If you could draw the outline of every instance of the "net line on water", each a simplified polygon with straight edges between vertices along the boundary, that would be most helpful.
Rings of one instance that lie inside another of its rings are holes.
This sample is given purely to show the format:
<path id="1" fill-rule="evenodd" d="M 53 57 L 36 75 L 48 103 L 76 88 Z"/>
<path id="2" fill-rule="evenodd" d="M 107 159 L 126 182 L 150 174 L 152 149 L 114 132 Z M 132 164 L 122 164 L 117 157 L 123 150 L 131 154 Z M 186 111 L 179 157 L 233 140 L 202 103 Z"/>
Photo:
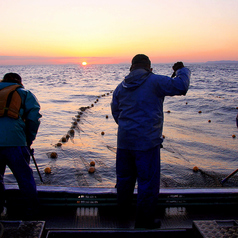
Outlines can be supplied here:
<path id="1" fill-rule="evenodd" d="M 98 139 L 103 146 L 115 154 L 117 150 L 118 149 L 114 147 L 109 145 L 103 141 L 101 137 L 99 135 L 98 138 Z M 87 130 L 89 130 L 95 134 L 98 135 L 98 133 L 94 130 L 90 129 Z M 84 118 L 83 120 L 84 120 L 88 123 L 92 125 L 92 123 L 91 123 Z"/>
<path id="2" fill-rule="evenodd" d="M 90 164 L 81 154 L 80 156 L 80 151 L 68 153 L 70 151 L 63 150 L 61 146 L 62 146 L 63 143 L 67 143 L 69 139 L 70 140 L 74 143 L 75 130 L 79 135 L 80 138 L 80 133 L 84 131 L 80 125 L 80 122 L 84 121 L 92 125 L 85 117 L 86 116 L 87 116 L 86 110 L 94 107 L 94 103 L 95 105 L 99 100 L 99 98 L 109 95 L 109 93 L 99 96 L 97 96 L 97 98 L 91 106 L 81 107 L 79 109 L 78 114 L 74 117 L 71 119 L 73 120 L 72 125 L 68 132 L 60 139 L 58 143 L 53 146 L 58 147 L 60 147 L 62 152 L 65 157 L 69 157 L 74 160 L 75 167 L 79 169 L 79 162 L 78 158 L 79 158 L 88 173 L 89 173 Z M 84 185 L 89 186 L 89 184 L 86 178 L 82 172 L 78 169 L 77 169 L 78 171 L 76 174 L 76 178 L 80 178 L 79 179 Z M 95 172 L 91 173 L 90 174 L 94 179 L 100 182 L 104 181 L 103 180 L 98 171 L 99 170 L 95 170 Z M 99 139 L 101 143 L 104 147 L 113 152 L 115 151 L 114 147 L 107 145 L 99 136 Z M 95 159 L 95 162 L 100 166 L 102 166 L 108 168 L 106 164 L 101 160 L 99 159 Z M 98 134 L 98 133 L 91 129 L 91 130 L 94 134 Z M 77 179 L 78 183 L 80 182 Z"/>
<path id="3" fill-rule="evenodd" d="M 70 156 L 74 161 L 76 169 L 77 167 L 78 173 L 76 174 L 80 175 L 78 177 L 80 180 L 80 182 L 82 178 L 83 180 L 83 184 L 86 184 L 86 186 L 89 186 L 89 184 L 83 172 L 84 171 L 80 171 L 79 166 L 79 162 L 78 158 L 80 159 L 83 164 L 85 168 L 85 172 L 88 173 L 90 167 L 90 163 L 78 152 L 74 152 L 72 155 L 72 152 Z M 102 182 L 102 178 L 101 177 L 98 173 L 96 169 L 95 172 L 91 174 L 91 178 L 92 177 L 97 180 L 97 181 Z M 62 150 L 65 155 L 65 150 L 62 149 Z"/>
<path id="4" fill-rule="evenodd" d="M 82 184 L 88 187 L 89 187 L 88 181 L 86 179 L 84 174 L 80 169 L 79 162 L 76 158 L 76 156 L 71 156 L 72 160 L 73 159 L 76 170 L 75 176 L 79 186 L 83 185 Z M 86 168 L 89 166 L 86 167 L 86 163 L 84 160 L 82 160 L 82 159 L 80 155 L 80 159 L 83 161 L 84 164 L 84 165 Z M 62 150 L 65 155 L 65 152 L 62 148 Z"/>
<path id="5" fill-rule="evenodd" d="M 103 141 L 103 140 L 99 134 L 99 132 L 98 134 L 95 130 L 91 129 L 87 129 L 96 135 L 98 136 L 97 139 L 103 146 L 103 148 L 107 148 L 107 149 L 115 154 L 116 154 L 116 150 L 117 150 L 116 148 L 110 145 L 109 145 Z M 97 164 L 99 164 L 104 167 L 108 168 L 108 166 L 100 159 L 94 159 Z M 92 125 L 92 123 L 91 123 L 84 118 L 84 120 L 88 123 Z"/>
<path id="6" fill-rule="evenodd" d="M 198 169 L 198 171 L 192 171 L 190 160 L 185 157 L 180 151 L 173 146 L 170 142 L 169 138 L 166 138 L 166 143 L 168 143 L 168 147 L 163 147 L 164 150 L 172 154 L 174 158 L 178 159 L 179 161 L 183 160 L 189 164 L 189 165 L 182 165 L 186 168 L 185 172 L 180 171 L 180 176 L 184 181 L 193 180 L 200 180 L 201 184 L 197 181 L 192 182 L 188 184 L 181 182 L 183 180 L 179 178 L 172 178 L 165 174 L 161 174 L 161 179 L 163 183 L 164 183 L 166 187 L 170 187 L 169 183 L 170 184 L 175 187 L 184 187 L 193 185 L 198 186 L 213 187 L 222 186 L 221 182 L 222 178 L 221 176 L 214 173 L 214 172 Z M 80 111 L 78 113 L 73 119 L 71 130 L 75 130 L 79 135 L 80 138 L 80 133 L 85 131 L 82 128 L 83 124 L 80 122 L 85 122 L 90 125 L 94 126 L 87 118 L 88 114 L 90 117 L 90 111 L 87 111 L 87 109 L 93 108 L 95 104 L 99 101 L 100 97 L 104 97 L 107 95 L 105 94 L 96 99 L 96 101 L 91 106 L 83 107 L 79 108 Z M 112 146 L 107 144 L 93 127 L 91 127 L 86 129 L 90 131 L 94 134 L 98 136 L 97 140 L 102 144 L 104 148 L 106 148 L 115 154 L 117 149 Z M 76 165 L 80 162 L 75 158 L 80 158 L 81 161 L 86 169 L 88 170 L 89 164 L 85 158 L 78 152 L 76 152 L 80 155 L 71 155 L 75 162 L 75 166 L 78 167 L 80 166 Z M 102 178 L 101 178 L 100 174 L 95 172 L 94 177 L 97 181 L 102 182 Z M 105 163 L 99 159 L 95 159 L 95 162 L 100 165 L 106 167 Z M 179 162 L 171 159 L 170 162 L 174 164 L 181 165 Z M 85 184 L 89 186 L 86 180 L 85 176 L 78 177 L 83 178 Z M 71 139 L 73 143 L 73 136 L 69 136 L 66 140 Z M 70 134 L 69 131 L 66 136 Z M 81 175 L 80 171 L 78 175 Z"/>
<path id="7" fill-rule="evenodd" d="M 169 185 L 168 184 L 172 182 L 173 186 L 178 187 L 223 187 L 224 185 L 222 182 L 224 178 L 224 175 L 210 171 L 199 168 L 195 165 L 192 169 L 191 167 L 191 163 L 189 159 L 185 158 L 185 157 L 179 150 L 174 148 L 168 137 L 166 137 L 166 143 L 170 144 L 168 148 L 163 147 L 163 149 L 170 153 L 174 154 L 178 154 L 177 155 L 172 157 L 175 158 L 180 159 L 179 156 L 185 161 L 186 161 L 188 165 L 184 164 L 183 165 L 186 169 L 186 171 L 190 171 L 185 174 L 182 170 L 178 173 L 183 177 L 187 179 L 184 180 L 186 181 L 190 180 L 189 183 L 184 182 L 184 184 L 180 180 L 180 182 L 166 176 L 166 174 L 161 173 L 162 181 L 164 183 L 165 187 L 169 187 Z M 238 182 L 238 176 L 232 176 L 234 177 L 230 180 L 232 184 L 237 184 Z M 168 162 L 172 162 L 180 166 L 182 165 L 178 162 L 174 160 L 170 159 L 167 158 Z M 196 181 L 193 180 L 198 180 Z"/>
<path id="8" fill-rule="evenodd" d="M 185 166 L 185 164 L 184 167 L 186 167 L 187 171 L 190 170 L 190 171 L 192 170 L 190 165 L 191 164 L 189 159 L 188 159 L 177 149 L 175 149 L 167 138 L 166 140 L 169 144 L 168 148 L 163 147 L 163 149 L 175 155 L 172 157 L 175 158 L 179 160 L 181 160 L 181 159 L 189 163 L 189 165 Z M 217 177 L 211 173 L 210 172 L 199 169 L 199 171 L 204 179 L 206 177 L 214 180 L 214 186 L 221 186 L 220 182 L 219 182 Z M 100 138 L 102 137 L 98 137 L 101 143 L 114 153 L 116 153 L 117 148 L 108 145 Z M 166 177 L 168 176 L 162 174 L 161 176 L 164 183 L 165 182 L 166 184 L 166 180 L 172 180 Z M 91 129 L 90 129 L 94 134 L 98 135 L 98 134 L 95 130 Z M 173 163 L 175 163 L 178 165 L 180 165 L 180 163 L 173 160 Z M 182 183 L 177 183 L 176 181 L 172 183 L 174 184 L 179 184 L 180 187 Z M 186 177 L 187 175 L 182 174 L 182 171 L 181 173 L 181 177 Z M 88 122 L 86 123 L 91 123 L 87 120 L 86 119 L 84 120 Z M 183 187 L 185 186 L 183 185 L 182 185 Z M 177 186 L 179 185 L 175 185 Z"/>
<path id="9" fill-rule="evenodd" d="M 113 152 L 113 154 L 114 152 L 115 154 L 117 149 L 114 147 L 110 145 L 109 145 L 103 141 L 101 137 L 99 136 L 98 136 L 98 140 L 100 140 L 101 144 L 109 150 Z M 82 121 L 84 121 L 89 124 L 93 126 L 95 125 L 93 124 L 88 120 L 85 118 L 86 117 L 87 117 L 88 114 L 85 115 L 84 113 L 84 115 L 85 117 L 82 118 Z M 91 128 L 92 129 L 88 129 L 87 127 L 87 131 L 88 130 L 95 134 L 95 135 L 99 135 L 98 134 L 98 132 L 97 132 Z M 80 128 L 78 129 L 81 130 L 77 132 L 80 133 L 80 131 L 85 132 Z M 100 132 L 103 133 L 105 132 Z M 89 111 L 88 113 L 90 113 Z"/>

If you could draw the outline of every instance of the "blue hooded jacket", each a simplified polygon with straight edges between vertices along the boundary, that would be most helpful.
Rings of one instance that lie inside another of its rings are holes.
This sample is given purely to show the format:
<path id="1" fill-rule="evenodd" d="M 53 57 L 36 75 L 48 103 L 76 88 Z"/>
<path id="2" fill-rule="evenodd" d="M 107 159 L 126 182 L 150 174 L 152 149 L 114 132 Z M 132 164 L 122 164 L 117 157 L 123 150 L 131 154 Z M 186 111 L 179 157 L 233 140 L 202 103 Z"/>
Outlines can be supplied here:
<path id="1" fill-rule="evenodd" d="M 0 117 L 0 147 L 5 146 L 28 146 L 32 143 L 36 136 L 40 123 L 41 114 L 39 113 L 40 107 L 39 103 L 37 99 L 34 94 L 27 90 L 22 87 L 18 88 L 17 91 L 21 97 L 22 101 L 22 107 L 20 110 L 20 115 L 18 119 L 11 118 L 7 116 Z M 4 88 L 11 85 L 15 85 L 17 83 L 0 82 L 0 89 Z M 24 116 L 24 121 L 23 119 Z"/>
<path id="2" fill-rule="evenodd" d="M 184 95 L 187 93 L 190 81 L 190 70 L 185 67 L 176 71 L 176 78 L 171 78 L 167 76 L 157 75 L 144 69 L 137 69 L 132 71 L 129 75 L 125 77 L 124 81 L 120 83 L 114 91 L 111 106 L 112 114 L 118 126 L 118 134 L 117 147 L 120 149 L 139 150 L 144 151 L 155 147 L 162 143 L 163 115 L 163 102 L 165 96 Z"/>

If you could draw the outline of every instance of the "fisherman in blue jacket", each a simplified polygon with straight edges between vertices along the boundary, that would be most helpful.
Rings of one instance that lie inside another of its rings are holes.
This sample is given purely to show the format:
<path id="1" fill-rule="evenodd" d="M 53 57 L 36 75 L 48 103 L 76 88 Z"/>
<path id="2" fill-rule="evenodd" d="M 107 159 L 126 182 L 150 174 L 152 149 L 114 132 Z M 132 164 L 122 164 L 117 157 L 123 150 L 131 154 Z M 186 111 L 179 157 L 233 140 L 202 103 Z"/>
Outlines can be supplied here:
<path id="1" fill-rule="evenodd" d="M 122 211 L 130 207 L 136 181 L 136 179 L 138 184 L 137 205 L 137 211 L 135 228 L 156 228 L 160 226 L 160 221 L 155 218 L 155 210 L 159 193 L 160 181 L 160 150 L 163 141 L 162 137 L 163 121 L 163 102 L 165 96 L 184 95 L 188 92 L 190 77 L 190 70 L 184 67 L 182 62 L 175 63 L 173 67 L 174 72 L 172 77 L 157 75 L 152 72 L 150 59 L 145 54 L 138 54 L 132 60 L 129 75 L 118 85 L 113 94 L 111 105 L 112 114 L 118 126 L 117 143 L 116 168 L 117 180 L 117 192 L 118 204 Z"/>
<path id="2" fill-rule="evenodd" d="M 21 105 L 18 118 L 13 118 L 6 115 L 0 117 L 0 215 L 5 209 L 4 204 L 5 200 L 4 193 L 5 189 L 3 179 L 6 166 L 10 168 L 18 183 L 24 202 L 25 209 L 25 214 L 29 213 L 30 216 L 38 202 L 36 186 L 32 171 L 29 165 L 30 161 L 30 147 L 36 136 L 40 123 L 41 114 L 39 113 L 40 107 L 39 103 L 35 96 L 28 90 L 23 87 L 21 77 L 15 73 L 6 73 L 0 84 L 0 90 L 12 85 L 20 85 L 17 91 L 21 99 Z"/>

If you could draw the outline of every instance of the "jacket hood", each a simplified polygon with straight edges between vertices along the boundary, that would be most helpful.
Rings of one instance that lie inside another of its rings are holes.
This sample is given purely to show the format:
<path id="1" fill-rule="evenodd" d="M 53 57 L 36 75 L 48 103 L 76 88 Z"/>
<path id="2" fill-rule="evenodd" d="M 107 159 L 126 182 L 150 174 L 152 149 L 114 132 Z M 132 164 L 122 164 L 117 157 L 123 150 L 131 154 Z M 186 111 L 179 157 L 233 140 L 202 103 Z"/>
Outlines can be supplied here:
<path id="1" fill-rule="evenodd" d="M 15 85 L 18 83 L 4 82 L 0 82 L 0 90 L 8 86 Z M 18 84 L 22 87 L 23 89 L 23 85 Z"/>
<path id="2" fill-rule="evenodd" d="M 144 82 L 152 72 L 148 71 L 144 69 L 137 69 L 130 72 L 130 74 L 126 76 L 122 83 L 122 86 L 125 88 L 131 89 L 139 87 L 140 85 L 144 83 Z"/>

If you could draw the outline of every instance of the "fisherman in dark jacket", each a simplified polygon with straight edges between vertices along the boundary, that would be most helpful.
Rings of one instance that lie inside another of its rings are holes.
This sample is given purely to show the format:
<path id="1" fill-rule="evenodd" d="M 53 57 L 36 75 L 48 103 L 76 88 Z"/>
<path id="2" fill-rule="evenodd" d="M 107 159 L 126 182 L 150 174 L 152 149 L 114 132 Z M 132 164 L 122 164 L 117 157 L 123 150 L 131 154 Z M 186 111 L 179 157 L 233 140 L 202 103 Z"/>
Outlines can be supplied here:
<path id="1" fill-rule="evenodd" d="M 136 227 L 149 228 L 155 228 L 159 226 L 159 222 L 155 221 L 155 209 L 158 197 L 160 184 L 160 148 L 163 141 L 162 137 L 163 121 L 163 102 L 165 96 L 185 95 L 188 89 L 190 80 L 190 70 L 184 67 L 182 62 L 175 63 L 173 67 L 174 73 L 172 77 L 157 75 L 152 72 L 150 59 L 145 55 L 139 54 L 132 59 L 132 63 L 129 74 L 117 87 L 114 92 L 111 107 L 113 117 L 118 125 L 116 166 L 117 180 L 117 189 L 118 203 L 121 208 L 125 208 L 129 206 L 131 201 L 136 181 L 138 182 L 137 208 Z"/>
<path id="2" fill-rule="evenodd" d="M 38 200 L 37 195 L 36 186 L 32 171 L 29 165 L 30 161 L 30 147 L 35 139 L 40 123 L 41 114 L 39 113 L 40 107 L 39 103 L 34 94 L 24 88 L 21 78 L 17 73 L 7 73 L 0 83 L 0 90 L 13 85 L 18 85 L 17 92 L 20 96 L 21 106 L 19 109 L 19 114 L 14 118 L 7 115 L 9 114 L 3 114 L 0 118 L 0 215 L 4 210 L 4 204 L 5 200 L 4 193 L 5 189 L 3 179 L 6 166 L 10 168 L 17 181 L 23 197 L 25 209 L 25 214 L 31 214 Z M 1 103 L 4 101 L 0 98 L 0 109 L 2 109 Z"/>

